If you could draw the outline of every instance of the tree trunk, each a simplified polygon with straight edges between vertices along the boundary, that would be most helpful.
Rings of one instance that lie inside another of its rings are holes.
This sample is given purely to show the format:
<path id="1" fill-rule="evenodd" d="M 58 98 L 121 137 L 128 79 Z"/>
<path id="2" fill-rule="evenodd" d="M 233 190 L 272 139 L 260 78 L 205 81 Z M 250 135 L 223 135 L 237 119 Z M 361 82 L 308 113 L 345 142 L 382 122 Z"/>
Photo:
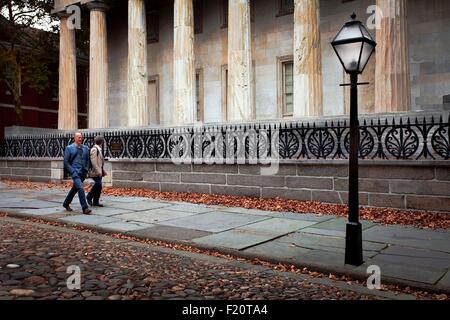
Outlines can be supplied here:
<path id="1" fill-rule="evenodd" d="M 20 96 L 15 96 L 15 104 L 14 109 L 16 116 L 16 125 L 21 126 L 23 125 L 23 108 L 22 110 L 21 100 Z"/>

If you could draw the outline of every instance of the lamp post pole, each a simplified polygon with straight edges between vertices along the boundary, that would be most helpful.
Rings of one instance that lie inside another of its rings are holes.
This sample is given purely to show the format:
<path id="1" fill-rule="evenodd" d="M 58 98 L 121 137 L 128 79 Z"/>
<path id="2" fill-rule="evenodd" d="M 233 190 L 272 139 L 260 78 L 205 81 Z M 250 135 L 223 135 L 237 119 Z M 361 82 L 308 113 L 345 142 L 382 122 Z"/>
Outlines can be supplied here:
<path id="1" fill-rule="evenodd" d="M 358 107 L 358 85 L 366 84 L 368 83 L 358 83 L 358 74 L 362 73 L 377 45 L 367 29 L 359 20 L 356 20 L 356 14 L 353 13 L 350 21 L 346 22 L 331 43 L 337 55 L 347 74 L 349 74 L 351 82 L 350 119 L 350 140 L 349 163 L 349 178 L 348 207 L 349 208 L 348 221 L 346 228 L 346 237 L 345 264 L 359 266 L 363 264 L 362 231 L 362 226 L 359 220 L 359 197 L 358 174 L 359 140 Z M 341 86 L 346 86 L 349 84 L 344 84 Z"/>
<path id="2" fill-rule="evenodd" d="M 350 143 L 349 166 L 349 190 L 348 197 L 349 219 L 346 229 L 346 238 L 345 261 L 346 264 L 355 265 L 363 265 L 362 226 L 359 220 L 359 188 L 358 181 L 359 177 L 358 170 L 358 160 L 359 138 L 358 115 L 358 74 L 355 72 L 350 74 L 351 80 L 350 120 Z"/>

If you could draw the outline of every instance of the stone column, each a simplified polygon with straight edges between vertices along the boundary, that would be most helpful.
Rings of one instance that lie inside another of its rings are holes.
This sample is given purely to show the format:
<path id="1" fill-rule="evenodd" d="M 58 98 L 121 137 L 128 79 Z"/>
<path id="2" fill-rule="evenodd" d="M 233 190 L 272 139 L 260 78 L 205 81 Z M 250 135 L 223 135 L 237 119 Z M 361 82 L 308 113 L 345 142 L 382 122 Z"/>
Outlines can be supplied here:
<path id="1" fill-rule="evenodd" d="M 76 69 L 76 55 L 75 30 L 70 23 L 68 23 L 68 15 L 64 13 L 59 14 L 60 22 L 60 37 L 59 60 L 59 100 L 58 123 L 58 129 L 63 130 L 74 130 L 78 128 L 77 80 Z"/>
<path id="2" fill-rule="evenodd" d="M 129 127 L 149 125 L 148 112 L 148 80 L 147 57 L 146 15 L 145 4 L 145 0 L 128 0 L 128 82 L 127 84 L 128 122 Z"/>
<path id="3" fill-rule="evenodd" d="M 322 73 L 320 33 L 320 19 L 319 0 L 295 0 L 294 19 L 294 82 L 294 117 L 313 116 L 319 116 L 323 114 Z"/>
<path id="4" fill-rule="evenodd" d="M 88 128 L 105 128 L 109 127 L 108 96 L 108 67 L 107 38 L 106 15 L 107 6 L 101 1 L 87 3 L 87 6 L 90 10 L 90 49 L 89 72 L 89 110 L 88 119 L 89 121 Z"/>
<path id="5" fill-rule="evenodd" d="M 377 15 L 381 18 L 380 28 L 377 29 L 376 36 L 377 46 L 376 50 L 375 93 L 375 113 L 410 111 L 410 88 L 409 61 L 407 27 L 407 0 L 377 0 L 377 5 L 381 11 L 381 15 Z"/>
<path id="6" fill-rule="evenodd" d="M 250 0 L 229 0 L 228 33 L 228 121 L 248 121 L 254 119 L 253 100 L 253 70 L 252 65 L 251 42 L 250 2 Z"/>
<path id="7" fill-rule="evenodd" d="M 174 122 L 176 125 L 193 124 L 196 118 L 195 74 L 194 47 L 194 29 L 193 0 L 175 0 L 174 3 L 174 112 Z"/>

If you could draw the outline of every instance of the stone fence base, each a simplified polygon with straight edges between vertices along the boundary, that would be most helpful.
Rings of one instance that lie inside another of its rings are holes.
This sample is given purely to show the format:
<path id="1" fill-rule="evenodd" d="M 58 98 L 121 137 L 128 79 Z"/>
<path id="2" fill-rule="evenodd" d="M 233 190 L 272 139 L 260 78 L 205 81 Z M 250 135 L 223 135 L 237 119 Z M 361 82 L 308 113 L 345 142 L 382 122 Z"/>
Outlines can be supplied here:
<path id="1" fill-rule="evenodd" d="M 348 176 L 348 161 L 293 161 L 280 164 L 277 170 L 270 175 L 266 175 L 267 171 L 271 171 L 268 166 L 240 164 L 226 165 L 186 164 L 176 165 L 170 162 L 162 162 L 147 160 L 115 160 L 107 161 L 105 168 L 108 174 L 104 181 L 106 185 L 118 187 L 146 188 L 158 191 L 237 195 L 271 198 L 277 197 L 296 200 L 343 204 L 347 202 Z M 442 161 L 360 161 L 360 204 L 363 206 L 450 212 L 450 164 Z M 62 160 L 9 160 L 0 160 L 0 178 L 41 182 L 59 182 L 63 180 Z"/>

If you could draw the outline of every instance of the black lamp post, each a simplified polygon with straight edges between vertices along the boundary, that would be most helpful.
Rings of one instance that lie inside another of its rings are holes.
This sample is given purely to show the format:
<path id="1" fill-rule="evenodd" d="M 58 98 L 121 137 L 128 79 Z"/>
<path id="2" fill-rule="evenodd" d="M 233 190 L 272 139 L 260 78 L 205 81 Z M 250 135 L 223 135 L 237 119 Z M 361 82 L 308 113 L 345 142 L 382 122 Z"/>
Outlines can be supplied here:
<path id="1" fill-rule="evenodd" d="M 359 130 L 358 125 L 358 93 L 357 89 L 358 83 L 358 75 L 362 73 L 366 66 L 376 46 L 375 42 L 366 28 L 360 21 L 356 20 L 356 14 L 352 14 L 352 19 L 345 24 L 331 43 L 339 59 L 345 70 L 350 76 L 351 82 L 350 119 L 350 144 L 349 167 L 349 192 L 348 196 L 349 216 L 349 221 L 346 227 L 346 237 L 345 264 L 358 266 L 363 264 L 362 231 L 362 227 L 359 221 L 359 202 L 358 169 Z"/>

